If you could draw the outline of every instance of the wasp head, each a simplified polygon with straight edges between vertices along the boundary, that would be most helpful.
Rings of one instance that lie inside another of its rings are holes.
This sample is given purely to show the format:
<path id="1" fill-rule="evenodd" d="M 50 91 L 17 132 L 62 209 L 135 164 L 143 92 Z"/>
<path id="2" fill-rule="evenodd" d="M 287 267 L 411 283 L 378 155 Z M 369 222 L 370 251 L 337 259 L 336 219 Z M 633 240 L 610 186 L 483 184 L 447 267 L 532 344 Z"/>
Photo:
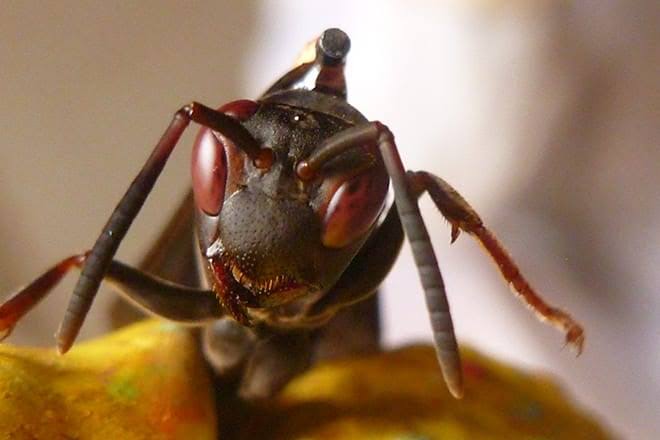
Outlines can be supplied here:
<path id="1" fill-rule="evenodd" d="M 198 215 L 198 235 L 201 249 L 207 260 L 207 273 L 214 289 L 229 312 L 240 321 L 248 323 L 247 309 L 282 306 L 301 298 L 310 298 L 326 293 L 339 278 L 372 230 L 382 209 L 388 185 L 388 179 L 379 156 L 372 145 L 347 151 L 327 163 L 316 179 L 302 181 L 296 173 L 296 165 L 311 154 L 325 140 L 345 129 L 367 120 L 346 102 L 343 66 L 349 43 L 344 32 L 334 29 L 325 32 L 317 43 L 317 55 L 314 61 L 298 66 L 278 80 L 259 101 L 240 100 L 224 105 L 220 110 L 240 121 L 260 146 L 263 154 L 250 157 L 230 139 L 208 129 L 202 129 L 195 143 L 192 163 L 193 185 Z"/>

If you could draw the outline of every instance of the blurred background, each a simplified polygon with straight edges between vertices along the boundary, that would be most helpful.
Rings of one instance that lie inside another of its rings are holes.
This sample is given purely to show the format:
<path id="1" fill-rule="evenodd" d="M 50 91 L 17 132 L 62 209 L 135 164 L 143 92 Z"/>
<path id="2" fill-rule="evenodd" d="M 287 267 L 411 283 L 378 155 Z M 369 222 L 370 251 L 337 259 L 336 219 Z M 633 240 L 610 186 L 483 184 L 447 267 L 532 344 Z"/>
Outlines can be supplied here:
<path id="1" fill-rule="evenodd" d="M 554 375 L 580 404 L 587 408 L 617 435 L 632 439 L 655 439 L 660 431 L 657 400 L 660 395 L 660 65 L 660 6 L 657 1 L 362 1 L 241 1 L 213 2 L 3 2 L 0 11 L 0 165 L 0 293 L 11 292 L 63 256 L 88 248 L 171 117 L 172 112 L 192 98 L 213 106 L 238 98 L 255 97 L 290 66 L 303 45 L 327 27 L 342 27 L 353 39 L 347 72 L 350 102 L 370 118 L 385 121 L 395 134 L 407 167 L 435 172 L 454 185 L 468 199 L 513 254 L 525 274 L 550 303 L 567 308 L 587 329 L 586 352 L 577 360 L 557 332 L 538 323 L 512 295 L 480 248 L 466 235 L 449 247 L 449 227 L 425 198 L 423 206 L 447 284 L 459 340 L 499 358 Z M 189 147 L 195 130 L 189 130 L 118 253 L 122 260 L 136 263 L 189 186 Z M 386 285 L 383 303 L 386 343 L 391 346 L 431 338 L 422 295 L 407 246 Z M 10 342 L 50 346 L 75 278 L 71 276 L 17 328 Z M 85 339 L 106 332 L 110 293 L 99 296 L 82 332 Z"/>

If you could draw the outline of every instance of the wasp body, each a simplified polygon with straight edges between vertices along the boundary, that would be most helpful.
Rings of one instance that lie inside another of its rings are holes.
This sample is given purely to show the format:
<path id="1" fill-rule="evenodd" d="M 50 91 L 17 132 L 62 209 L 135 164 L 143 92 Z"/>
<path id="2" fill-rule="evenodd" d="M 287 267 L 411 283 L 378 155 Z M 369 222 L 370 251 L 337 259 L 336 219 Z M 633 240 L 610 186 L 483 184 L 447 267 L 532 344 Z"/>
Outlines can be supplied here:
<path id="1" fill-rule="evenodd" d="M 439 268 L 417 205 L 417 199 L 426 191 L 452 226 L 452 242 L 462 230 L 476 237 L 496 262 L 505 279 L 536 313 L 565 331 L 567 340 L 580 350 L 584 331 L 566 313 L 545 304 L 522 276 L 513 261 L 470 206 L 450 185 L 428 172 L 405 172 L 390 130 L 380 122 L 370 122 L 347 102 L 343 67 L 349 48 L 348 36 L 338 29 L 329 29 L 316 42 L 316 58 L 289 71 L 258 100 L 237 100 L 215 110 L 194 102 L 179 110 L 155 149 L 113 213 L 91 251 L 65 259 L 0 305 L 0 328 L 7 336 L 20 318 L 39 302 L 72 267 L 83 268 L 57 337 L 59 352 L 66 352 L 73 343 L 102 280 L 108 281 L 125 297 L 150 313 L 175 321 L 204 326 L 203 348 L 207 358 L 219 375 L 239 374 L 244 398 L 266 397 L 278 391 L 295 375 L 309 366 L 327 323 L 343 309 L 363 301 L 374 294 L 396 260 L 405 233 L 411 243 L 427 303 L 438 357 L 448 388 L 454 396 L 461 397 L 463 388 L 459 354 Z M 205 281 L 199 288 L 173 283 L 113 260 L 116 250 L 152 188 L 169 155 L 191 120 L 203 126 L 193 146 L 192 160 L 195 230 L 199 250 L 198 267 Z M 389 207 L 386 202 L 390 181 L 394 191 L 394 203 Z M 369 318 L 354 313 L 353 320 Z"/>

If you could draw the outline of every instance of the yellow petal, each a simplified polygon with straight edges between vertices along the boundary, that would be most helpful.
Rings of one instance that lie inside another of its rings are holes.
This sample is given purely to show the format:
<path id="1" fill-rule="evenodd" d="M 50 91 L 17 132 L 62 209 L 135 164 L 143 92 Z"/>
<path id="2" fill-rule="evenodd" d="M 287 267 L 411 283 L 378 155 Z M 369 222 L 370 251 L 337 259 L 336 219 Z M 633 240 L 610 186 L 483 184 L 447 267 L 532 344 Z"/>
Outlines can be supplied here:
<path id="1" fill-rule="evenodd" d="M 216 419 L 210 380 L 195 340 L 187 330 L 165 323 L 151 321 L 131 326 L 105 337 L 86 343 L 78 344 L 64 356 L 57 355 L 55 349 L 21 348 L 0 344 L 0 438 L 23 439 L 209 439 L 216 439 Z"/>
<path id="2" fill-rule="evenodd" d="M 462 351 L 465 380 L 465 397 L 461 400 L 454 399 L 447 390 L 438 366 L 434 350 L 430 347 L 415 346 L 387 353 L 325 364 L 294 380 L 276 400 L 246 415 L 238 422 L 244 427 L 236 439 L 380 439 L 384 440 L 479 439 L 603 439 L 609 437 L 590 416 L 575 408 L 568 398 L 547 378 L 522 372 L 467 350 Z"/>
<path id="3" fill-rule="evenodd" d="M 395 439 L 399 440 L 464 439 L 601 439 L 609 437 L 589 415 L 576 408 L 561 390 L 546 377 L 525 373 L 467 350 L 463 351 L 465 379 L 465 397 L 459 401 L 452 398 L 446 389 L 432 347 L 411 347 L 391 352 L 322 364 L 296 379 L 277 398 L 255 405 L 247 405 L 231 397 L 231 391 L 217 393 L 223 400 L 214 408 L 212 387 L 195 340 L 186 329 L 149 320 L 103 338 L 77 346 L 65 356 L 56 355 L 54 350 L 19 348 L 0 344 L 0 438 L 22 439 L 217 439 L 216 419 L 220 420 L 220 439 Z"/>

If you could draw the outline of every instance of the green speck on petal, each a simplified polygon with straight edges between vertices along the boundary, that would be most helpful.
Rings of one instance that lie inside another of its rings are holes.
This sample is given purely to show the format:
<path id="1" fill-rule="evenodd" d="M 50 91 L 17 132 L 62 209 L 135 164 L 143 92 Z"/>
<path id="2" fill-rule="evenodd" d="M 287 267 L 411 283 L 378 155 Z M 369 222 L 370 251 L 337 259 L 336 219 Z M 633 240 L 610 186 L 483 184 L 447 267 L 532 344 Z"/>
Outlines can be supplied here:
<path id="1" fill-rule="evenodd" d="M 127 377 L 120 377 L 112 381 L 108 386 L 108 393 L 114 398 L 120 401 L 125 402 L 133 402 L 137 397 L 139 393 L 132 379 Z"/>

